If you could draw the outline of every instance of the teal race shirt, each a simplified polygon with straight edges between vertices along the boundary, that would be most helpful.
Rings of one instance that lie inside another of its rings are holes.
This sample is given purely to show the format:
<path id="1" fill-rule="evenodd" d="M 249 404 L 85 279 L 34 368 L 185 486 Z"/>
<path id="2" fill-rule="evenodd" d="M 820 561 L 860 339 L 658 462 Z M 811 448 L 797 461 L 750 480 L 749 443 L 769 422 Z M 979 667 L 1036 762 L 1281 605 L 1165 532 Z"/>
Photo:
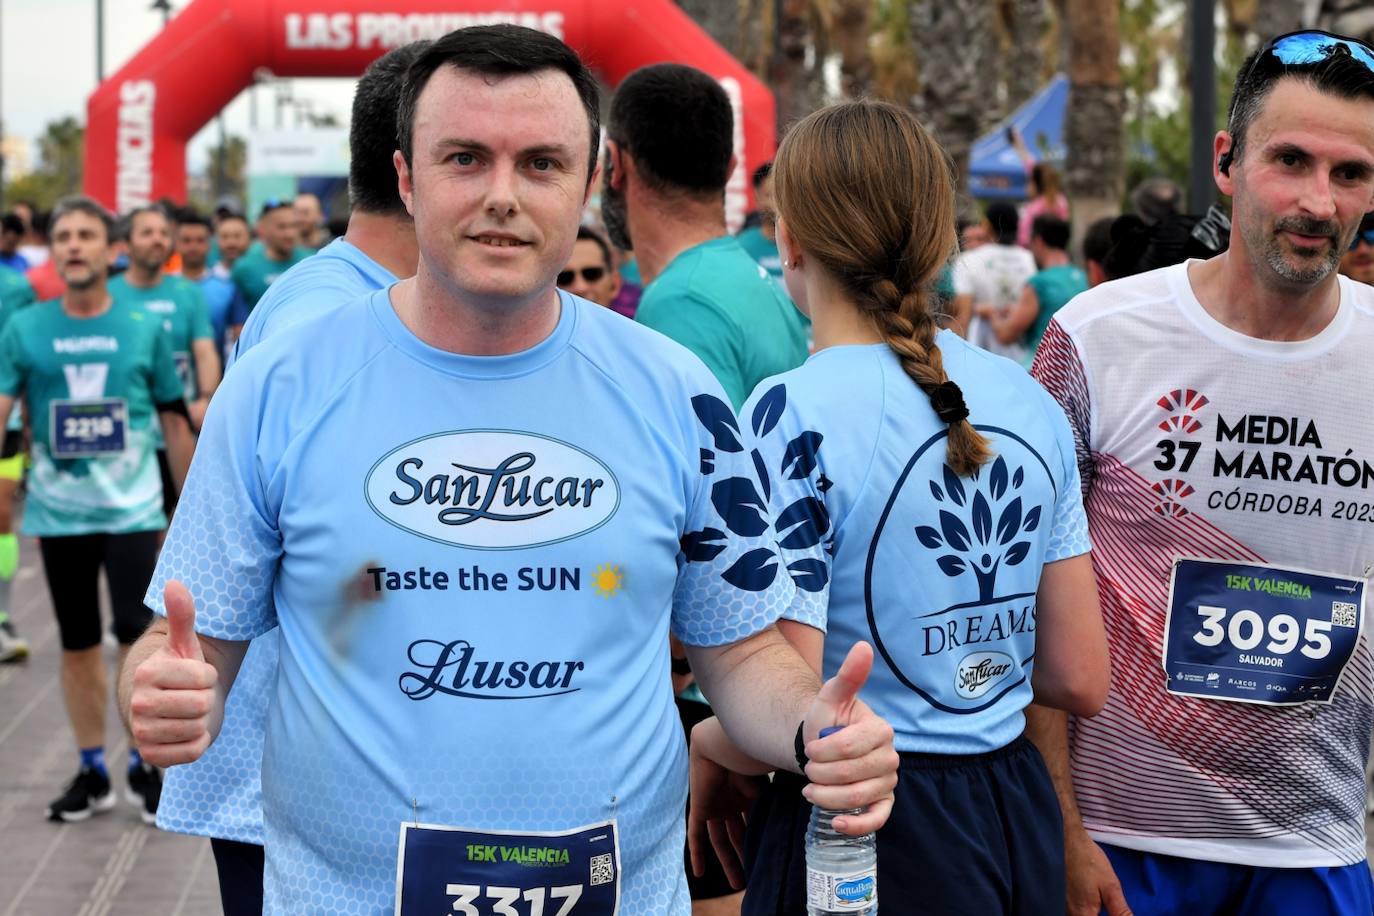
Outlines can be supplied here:
<path id="1" fill-rule="evenodd" d="M 807 356 L 807 320 L 798 312 L 779 287 L 732 236 L 724 236 L 699 244 L 681 253 L 645 288 L 634 319 L 683 345 L 697 355 L 714 374 L 737 410 L 760 380 L 799 366 Z"/>
<path id="2" fill-rule="evenodd" d="M 1062 408 L 1022 369 L 943 330 L 936 339 L 948 374 L 963 390 L 972 422 L 988 439 L 995 457 L 971 477 L 960 478 L 945 464 L 948 430 L 887 345 L 839 346 L 819 351 L 799 369 L 762 383 L 741 413 L 741 425 L 759 441 L 756 462 L 772 477 L 771 500 L 781 560 L 803 596 L 784 616 L 825 631 L 824 672 L 831 677 L 855 640 L 869 640 L 879 657 L 861 696 L 893 725 L 898 751 L 951 754 L 983 753 L 1003 747 L 1022 733 L 1035 652 L 1037 590 L 1043 565 L 1090 550 L 1073 438 Z"/>
<path id="3" fill-rule="evenodd" d="M 0 267 L 0 328 L 9 315 L 18 310 L 34 303 L 36 299 L 35 291 L 29 280 L 22 274 L 12 269 Z"/>
<path id="4" fill-rule="evenodd" d="M 1035 321 L 1027 335 L 1027 347 L 1029 355 L 1026 361 L 1027 366 L 1036 352 L 1050 322 L 1056 313 L 1072 299 L 1089 288 L 1087 277 L 1081 268 L 1072 264 L 1064 264 L 1040 270 L 1026 282 L 1035 291 L 1039 305 L 1039 311 Z"/>
<path id="5" fill-rule="evenodd" d="M 24 275 L 12 269 L 0 267 L 0 331 L 10 318 L 20 310 L 34 304 L 36 297 L 34 288 Z M 20 410 L 13 410 L 5 427 L 6 431 L 20 432 L 24 426 Z"/>
<path id="6" fill-rule="evenodd" d="M 776 243 L 766 237 L 760 227 L 752 226 L 737 233 L 736 239 L 744 250 L 758 263 L 764 268 L 775 281 L 782 281 L 783 270 L 779 253 Z"/>
<path id="7" fill-rule="evenodd" d="M 73 318 L 63 311 L 59 299 L 35 305 L 11 317 L 0 337 L 0 393 L 25 399 L 33 432 L 32 470 L 23 527 L 24 534 L 43 537 L 156 530 L 165 527 L 160 476 L 155 451 L 156 405 L 182 400 L 182 387 L 166 336 L 153 316 L 130 304 L 115 301 L 105 313 L 91 318 Z"/>
<path id="8" fill-rule="evenodd" d="M 248 641 L 278 626 L 281 635 L 261 767 L 266 848 L 266 913 L 498 912 L 514 886 L 522 916 L 545 898 L 549 915 L 579 891 L 590 900 L 618 887 L 621 914 L 689 914 L 691 904 L 683 868 L 686 749 L 671 690 L 667 634 L 694 645 L 725 645 L 762 630 L 796 598 L 792 580 L 781 570 L 748 439 L 709 372 L 685 349 L 598 305 L 561 293 L 557 327 L 535 347 L 507 356 L 473 357 L 433 349 L 407 330 L 383 289 L 309 322 L 281 329 L 240 357 L 213 398 L 180 506 L 145 601 L 158 611 L 167 579 L 184 580 L 197 603 L 197 629 L 206 636 Z M 395 907 L 401 884 L 432 900 L 420 910 Z M 425 852 L 454 842 L 437 871 Z M 531 863 L 522 878 L 509 869 Z"/>
<path id="9" fill-rule="evenodd" d="M 184 400 L 191 401 L 197 399 L 199 390 L 192 343 L 196 340 L 214 340 L 214 332 L 204 294 L 198 284 L 175 275 L 164 274 L 154 286 L 145 288 L 135 286 L 128 282 L 126 274 L 122 274 L 109 281 L 110 295 L 117 301 L 126 302 L 141 308 L 160 324 L 167 336 L 182 384 Z"/>
<path id="10" fill-rule="evenodd" d="M 242 295 L 250 311 L 254 308 L 272 283 L 293 266 L 314 253 L 309 249 L 297 247 L 287 259 L 281 260 L 270 258 L 262 244 L 254 244 L 233 266 L 230 276 Z"/>

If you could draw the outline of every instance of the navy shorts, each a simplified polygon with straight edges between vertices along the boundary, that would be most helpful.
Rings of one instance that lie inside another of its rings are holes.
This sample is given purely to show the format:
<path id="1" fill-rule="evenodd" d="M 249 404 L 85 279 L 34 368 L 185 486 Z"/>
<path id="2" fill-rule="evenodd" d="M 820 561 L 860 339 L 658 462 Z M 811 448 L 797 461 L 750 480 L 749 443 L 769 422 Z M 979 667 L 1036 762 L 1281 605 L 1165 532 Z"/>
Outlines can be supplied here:
<path id="1" fill-rule="evenodd" d="M 1180 913 L 1202 916 L 1364 916 L 1374 913 L 1374 885 L 1367 861 L 1347 866 L 1303 868 L 1281 868 L 1232 864 L 1188 859 L 1100 844 L 1112 864 L 1134 916 L 1163 916 Z"/>
<path id="2" fill-rule="evenodd" d="M 1065 891 L 1062 818 L 1053 785 L 1038 751 L 1024 735 L 998 751 L 969 756 L 902 753 L 893 813 L 877 836 L 879 908 L 885 916 L 924 914 L 932 916 L 1042 916 L 1065 911 Z M 780 772 L 762 794 L 749 818 L 746 852 L 748 883 L 742 916 L 792 916 L 806 912 L 804 838 L 811 807 L 799 793 L 805 782 L 799 777 Z"/>

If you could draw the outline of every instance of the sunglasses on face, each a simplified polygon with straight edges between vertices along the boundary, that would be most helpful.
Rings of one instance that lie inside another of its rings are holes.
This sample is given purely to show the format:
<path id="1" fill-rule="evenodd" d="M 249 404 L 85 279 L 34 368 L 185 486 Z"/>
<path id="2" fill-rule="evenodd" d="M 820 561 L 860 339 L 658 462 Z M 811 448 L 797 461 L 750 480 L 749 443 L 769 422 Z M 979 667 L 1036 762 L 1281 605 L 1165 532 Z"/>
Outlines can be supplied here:
<path id="1" fill-rule="evenodd" d="M 594 283 L 602 279 L 606 273 L 606 268 L 593 266 L 575 270 L 564 270 L 557 275 L 557 286 L 565 287 L 573 282 L 579 272 L 584 283 Z"/>
<path id="2" fill-rule="evenodd" d="M 1374 246 L 1374 227 L 1362 227 L 1356 234 L 1350 243 L 1349 250 L 1352 251 L 1356 250 L 1362 242 L 1368 245 Z"/>

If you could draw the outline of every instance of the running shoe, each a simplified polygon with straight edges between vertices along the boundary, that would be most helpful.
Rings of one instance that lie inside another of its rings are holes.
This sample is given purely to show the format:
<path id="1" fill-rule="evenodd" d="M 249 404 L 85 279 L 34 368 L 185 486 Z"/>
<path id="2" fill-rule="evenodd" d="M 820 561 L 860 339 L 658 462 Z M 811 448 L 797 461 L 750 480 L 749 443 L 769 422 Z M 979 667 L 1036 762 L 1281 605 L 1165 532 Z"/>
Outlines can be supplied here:
<path id="1" fill-rule="evenodd" d="M 29 657 L 29 645 L 26 640 L 19 636 L 8 619 L 0 620 L 0 663 L 7 663 L 23 661 Z"/>
<path id="2" fill-rule="evenodd" d="M 128 770 L 128 787 L 126 791 L 126 800 L 131 804 L 141 807 L 141 817 L 145 824 L 155 824 L 157 810 L 162 789 L 162 779 L 160 771 L 155 767 L 144 762 Z"/>
<path id="3" fill-rule="evenodd" d="M 115 806 L 116 799 L 108 777 L 91 767 L 83 767 L 67 787 L 63 795 L 49 805 L 49 819 L 66 822 L 79 822 L 87 819 L 94 813 L 107 812 Z"/>

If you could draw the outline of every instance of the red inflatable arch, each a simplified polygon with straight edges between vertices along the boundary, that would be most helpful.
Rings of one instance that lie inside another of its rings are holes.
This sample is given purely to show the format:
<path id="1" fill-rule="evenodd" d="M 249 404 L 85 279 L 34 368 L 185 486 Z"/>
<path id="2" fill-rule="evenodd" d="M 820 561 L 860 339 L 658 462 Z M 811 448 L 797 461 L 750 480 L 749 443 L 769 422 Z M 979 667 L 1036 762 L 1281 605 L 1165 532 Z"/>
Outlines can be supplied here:
<path id="1" fill-rule="evenodd" d="M 470 25 L 509 22 L 536 28 L 564 39 L 612 86 L 641 65 L 674 61 L 698 67 L 719 79 L 736 105 L 736 149 L 741 161 L 727 191 L 728 213 L 741 216 L 753 192 L 747 176 L 774 153 L 775 105 L 771 92 L 670 0 L 310 0 L 193 0 L 162 32 L 88 98 L 84 189 L 93 197 L 119 212 L 165 197 L 180 201 L 186 197 L 186 146 L 190 138 L 252 82 L 261 67 L 280 77 L 357 77 L 375 57 L 396 46 Z"/>

